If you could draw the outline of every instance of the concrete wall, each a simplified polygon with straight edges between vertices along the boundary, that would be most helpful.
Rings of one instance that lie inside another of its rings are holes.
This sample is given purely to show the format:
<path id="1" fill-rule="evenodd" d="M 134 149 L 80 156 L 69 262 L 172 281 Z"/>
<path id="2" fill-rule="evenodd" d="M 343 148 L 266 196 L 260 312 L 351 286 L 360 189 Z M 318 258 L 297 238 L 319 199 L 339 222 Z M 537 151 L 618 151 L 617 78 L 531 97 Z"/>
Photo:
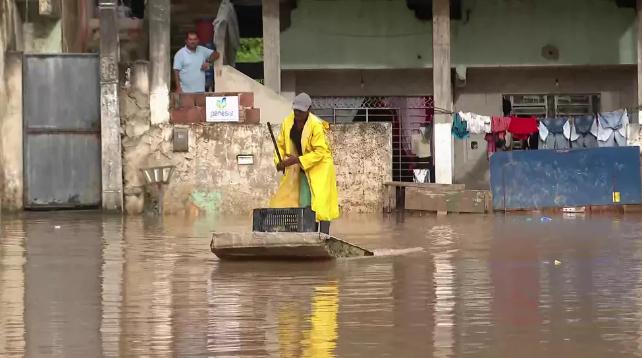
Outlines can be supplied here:
<path id="1" fill-rule="evenodd" d="M 432 69 L 417 69 L 395 70 L 330 70 L 284 71 L 284 77 L 295 76 L 294 83 L 297 92 L 305 92 L 313 96 L 424 96 L 433 94 L 432 83 Z"/>
<path id="2" fill-rule="evenodd" d="M 495 0 L 463 0 L 463 20 L 452 21 L 452 60 L 454 64 L 473 66 L 497 65 L 636 64 L 635 11 L 629 8 L 618 8 L 613 0 L 525 0 L 517 1 Z M 350 0 L 332 1 L 300 0 L 292 13 L 291 26 L 281 34 L 281 66 L 286 69 L 405 68 L 430 67 L 432 62 L 431 21 L 419 21 L 407 6 L 405 0 L 375 1 Z M 542 56 L 542 47 L 550 44 L 559 48 L 559 60 L 548 60 Z"/>
<path id="3" fill-rule="evenodd" d="M 23 41 L 22 32 L 22 24 L 17 7 L 14 0 L 0 0 L 0 207 L 4 210 L 14 210 L 22 206 L 22 90 L 21 86 L 22 70 L 21 54 L 7 52 L 22 50 Z"/>
<path id="4" fill-rule="evenodd" d="M 62 52 L 63 47 L 62 32 L 62 20 L 40 19 L 36 22 L 32 22 L 23 24 L 24 48 L 25 52 L 32 53 L 57 53 Z"/>
<path id="5" fill-rule="evenodd" d="M 339 202 L 343 212 L 351 212 L 370 213 L 381 212 L 383 204 L 383 183 L 391 181 L 392 167 L 392 126 L 388 123 L 361 123 L 359 124 L 337 124 L 331 126 L 330 139 L 334 156 L 339 194 Z"/>
<path id="6" fill-rule="evenodd" d="M 196 213 L 249 214 L 253 208 L 266 206 L 270 197 L 276 189 L 280 174 L 276 172 L 273 162 L 273 146 L 266 127 L 262 125 L 225 124 L 189 126 L 189 153 L 173 153 L 172 139 L 173 125 L 149 126 L 147 97 L 133 90 L 121 92 L 121 110 L 125 135 L 123 139 L 123 153 L 125 200 L 125 208 L 129 214 L 140 214 L 144 208 L 144 181 L 139 169 L 149 166 L 164 165 L 176 165 L 176 170 L 165 194 L 164 209 L 166 213 Z M 336 125 L 331 128 L 330 137 L 335 158 L 340 196 L 340 204 L 344 212 L 376 212 L 381 210 L 383 194 L 382 183 L 391 179 L 391 128 L 389 124 L 377 123 L 355 125 Z M 238 154 L 249 154 L 254 156 L 254 164 L 246 166 L 236 164 Z"/>
<path id="7" fill-rule="evenodd" d="M 472 69 L 468 71 L 466 87 L 454 89 L 455 111 L 469 111 L 487 115 L 496 115 L 502 113 L 502 94 L 544 94 L 595 93 L 601 95 L 601 110 L 606 111 L 635 106 L 637 89 L 635 68 L 631 66 L 618 66 L 620 67 L 582 68 L 571 68 L 567 67 L 553 68 L 522 68 Z M 468 188 L 487 189 L 489 184 L 488 161 L 486 157 L 486 142 L 481 134 L 462 141 L 454 140 L 455 156 L 454 182 L 466 184 Z M 470 149 L 473 141 L 478 141 L 478 149 Z"/>

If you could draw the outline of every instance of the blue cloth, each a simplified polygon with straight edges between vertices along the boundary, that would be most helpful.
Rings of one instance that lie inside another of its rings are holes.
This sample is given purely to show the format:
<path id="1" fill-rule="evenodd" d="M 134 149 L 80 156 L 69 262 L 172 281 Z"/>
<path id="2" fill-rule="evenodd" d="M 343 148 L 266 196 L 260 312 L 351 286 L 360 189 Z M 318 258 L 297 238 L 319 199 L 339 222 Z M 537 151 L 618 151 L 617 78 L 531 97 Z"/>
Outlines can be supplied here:
<path id="1" fill-rule="evenodd" d="M 173 69 L 179 71 L 179 75 L 180 85 L 183 92 L 188 93 L 205 92 L 205 72 L 201 68 L 203 65 L 215 50 L 210 49 L 198 45 L 195 51 L 191 51 L 186 47 L 181 48 L 176 54 L 174 58 Z"/>
<path id="2" fill-rule="evenodd" d="M 540 121 L 539 132 L 539 139 L 540 137 L 538 148 L 541 149 L 556 149 L 561 150 L 566 149 L 570 149 L 570 143 L 566 133 L 565 132 L 565 127 L 567 126 L 568 118 L 547 118 Z"/>
<path id="3" fill-rule="evenodd" d="M 597 134 L 597 125 L 596 121 L 595 116 L 591 115 L 576 117 L 574 120 L 574 125 L 573 129 L 575 133 L 574 135 L 572 131 L 572 148 L 594 148 L 598 147 Z"/>
<path id="4" fill-rule="evenodd" d="M 627 130 L 629 122 L 627 110 L 618 110 L 620 111 L 608 112 L 603 112 L 598 114 L 598 133 L 597 137 L 599 146 L 602 147 L 627 146 Z"/>
<path id="5" fill-rule="evenodd" d="M 451 132 L 453 136 L 458 139 L 464 139 L 468 137 L 469 135 L 468 126 L 467 121 L 463 120 L 459 114 L 455 113 L 453 117 L 453 120 Z"/>

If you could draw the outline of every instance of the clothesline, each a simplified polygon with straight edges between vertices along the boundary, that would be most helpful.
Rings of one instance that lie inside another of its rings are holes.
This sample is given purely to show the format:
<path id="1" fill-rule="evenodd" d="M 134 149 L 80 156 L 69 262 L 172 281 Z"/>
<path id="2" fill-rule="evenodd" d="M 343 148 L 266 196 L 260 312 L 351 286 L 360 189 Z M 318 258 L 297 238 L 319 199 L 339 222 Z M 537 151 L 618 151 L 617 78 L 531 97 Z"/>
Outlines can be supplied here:
<path id="1" fill-rule="evenodd" d="M 433 110 L 435 114 L 448 114 L 452 115 L 453 114 L 457 112 L 455 112 L 441 108 L 437 107 L 433 107 Z"/>
<path id="2" fill-rule="evenodd" d="M 452 115 L 456 113 L 464 112 L 466 111 L 453 111 L 445 109 L 438 107 L 433 108 L 435 114 L 447 114 Z M 621 108 L 616 111 L 626 110 L 629 113 L 633 113 L 637 112 L 642 109 L 642 105 L 637 105 L 639 106 Z M 601 112 L 597 112 L 595 113 L 578 114 L 568 115 L 561 115 L 557 117 L 576 117 L 592 115 L 596 115 Z M 535 116 L 537 121 L 542 120 L 536 116 Z M 519 115 L 511 115 L 515 116 L 519 117 Z M 532 117 L 530 116 L 524 116 L 527 117 Z M 489 116 L 492 117 L 494 116 Z"/>

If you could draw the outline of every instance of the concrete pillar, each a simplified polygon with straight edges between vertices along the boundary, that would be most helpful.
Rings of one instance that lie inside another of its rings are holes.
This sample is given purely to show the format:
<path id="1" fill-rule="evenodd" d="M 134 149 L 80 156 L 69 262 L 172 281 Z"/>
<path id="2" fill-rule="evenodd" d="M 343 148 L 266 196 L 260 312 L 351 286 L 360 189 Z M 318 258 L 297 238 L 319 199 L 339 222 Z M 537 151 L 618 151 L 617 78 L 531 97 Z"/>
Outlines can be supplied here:
<path id="1" fill-rule="evenodd" d="M 281 74 L 280 51 L 280 37 L 279 0 L 262 0 L 263 41 L 264 57 L 264 82 L 267 87 L 279 94 L 281 90 Z"/>
<path id="2" fill-rule="evenodd" d="M 451 75 L 450 32 L 450 7 L 449 0 L 433 0 L 433 45 L 433 84 L 434 104 L 437 109 L 452 111 L 453 107 Z M 437 183 L 446 184 L 453 184 L 453 148 L 451 132 L 452 118 L 451 114 L 443 114 L 436 109 L 434 119 L 433 141 L 434 145 L 435 178 Z"/>
<path id="3" fill-rule="evenodd" d="M 122 161 L 121 151 L 120 120 L 118 93 L 118 71 L 119 49 L 118 27 L 116 5 L 116 0 L 100 0 L 99 6 L 100 26 L 100 66 L 101 100 L 101 132 L 102 162 L 102 205 L 104 210 L 110 210 L 121 211 L 123 206 Z"/>
<path id="4" fill-rule="evenodd" d="M 149 56 L 151 65 L 150 88 L 150 102 L 151 124 L 169 123 L 169 97 L 171 68 L 170 63 L 172 58 L 170 52 L 170 0 L 149 0 L 147 3 L 147 16 L 149 19 Z"/>
<path id="5" fill-rule="evenodd" d="M 2 98 L 0 101 L 4 101 L 4 112 L 0 117 L 0 207 L 6 211 L 17 211 L 23 209 L 23 128 L 22 65 L 22 53 L 16 52 L 7 52 L 5 56 L 4 78 L 0 79 L 5 81 Z"/>

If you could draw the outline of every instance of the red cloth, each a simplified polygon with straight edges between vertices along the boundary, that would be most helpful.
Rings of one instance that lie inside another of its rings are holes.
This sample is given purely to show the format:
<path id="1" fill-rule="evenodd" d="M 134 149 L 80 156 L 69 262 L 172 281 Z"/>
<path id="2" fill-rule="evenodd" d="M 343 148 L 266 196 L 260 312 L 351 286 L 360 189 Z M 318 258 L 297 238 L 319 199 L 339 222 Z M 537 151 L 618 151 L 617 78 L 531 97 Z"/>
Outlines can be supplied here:
<path id="1" fill-rule="evenodd" d="M 512 116 L 511 118 L 508 130 L 513 136 L 513 139 L 518 140 L 523 140 L 528 139 L 530 135 L 538 132 L 538 126 L 536 117 L 527 117 L 525 118 Z"/>
<path id="2" fill-rule="evenodd" d="M 491 158 L 490 157 L 496 150 L 496 146 L 497 134 L 489 133 L 485 135 L 485 139 L 487 142 L 487 158 Z"/>
<path id="3" fill-rule="evenodd" d="M 493 117 L 492 118 L 491 127 L 491 131 L 494 133 L 501 133 L 507 131 L 509 127 L 511 121 L 511 117 L 501 117 L 495 116 Z"/>
<path id="4" fill-rule="evenodd" d="M 493 116 L 491 123 L 491 133 L 486 134 L 485 138 L 487 142 L 487 156 L 488 158 L 497 150 L 496 145 L 497 140 L 504 140 L 506 132 L 508 129 L 511 121 L 511 117 L 505 117 Z"/>

